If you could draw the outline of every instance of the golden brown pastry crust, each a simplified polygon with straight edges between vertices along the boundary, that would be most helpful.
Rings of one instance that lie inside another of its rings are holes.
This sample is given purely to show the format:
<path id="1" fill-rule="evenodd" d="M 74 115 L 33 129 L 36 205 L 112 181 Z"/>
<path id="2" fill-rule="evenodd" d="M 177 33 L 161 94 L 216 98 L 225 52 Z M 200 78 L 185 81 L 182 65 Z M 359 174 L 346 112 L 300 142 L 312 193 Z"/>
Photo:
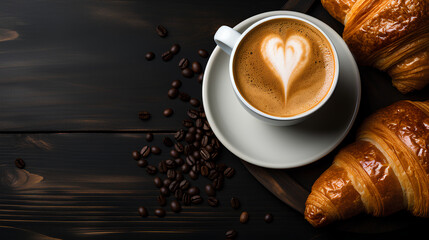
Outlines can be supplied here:
<path id="1" fill-rule="evenodd" d="M 356 142 L 342 149 L 335 158 L 332 166 L 325 171 L 313 185 L 312 190 L 306 202 L 305 218 L 314 226 L 323 226 L 335 220 L 348 218 L 363 212 L 377 216 L 385 216 L 405 208 L 416 216 L 429 217 L 429 101 L 421 102 L 400 101 L 375 113 L 365 120 L 358 132 L 358 138 Z"/>

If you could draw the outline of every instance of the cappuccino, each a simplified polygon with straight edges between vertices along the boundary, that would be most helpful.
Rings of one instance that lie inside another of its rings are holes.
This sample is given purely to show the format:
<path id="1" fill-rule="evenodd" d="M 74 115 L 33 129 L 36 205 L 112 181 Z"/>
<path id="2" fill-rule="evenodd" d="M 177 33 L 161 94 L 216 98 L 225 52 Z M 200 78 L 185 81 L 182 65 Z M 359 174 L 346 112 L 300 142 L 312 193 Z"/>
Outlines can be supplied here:
<path id="1" fill-rule="evenodd" d="M 243 98 L 255 108 L 267 114 L 278 117 L 289 117 L 301 114 L 315 107 L 326 97 L 334 82 L 336 68 L 333 49 L 325 36 L 312 26 L 302 21 L 293 19 L 274 19 L 258 25 L 247 34 L 237 47 L 233 61 L 233 73 L 236 85 Z"/>

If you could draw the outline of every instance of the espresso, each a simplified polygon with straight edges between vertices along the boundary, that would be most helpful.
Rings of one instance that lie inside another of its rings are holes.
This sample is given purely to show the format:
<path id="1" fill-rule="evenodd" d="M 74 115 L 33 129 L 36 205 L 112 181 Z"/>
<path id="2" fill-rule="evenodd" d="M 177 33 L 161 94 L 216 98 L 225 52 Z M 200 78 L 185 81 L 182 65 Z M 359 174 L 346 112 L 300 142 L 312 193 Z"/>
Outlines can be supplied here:
<path id="1" fill-rule="evenodd" d="M 259 110 L 270 115 L 280 117 L 291 117 L 306 112 L 320 103 L 328 94 L 334 81 L 335 73 L 335 67 L 334 54 L 329 42 L 324 35 L 312 26 L 302 21 L 291 19 L 274 19 L 261 24 L 253 29 L 246 35 L 237 48 L 233 62 L 233 73 L 237 88 L 246 101 Z"/>

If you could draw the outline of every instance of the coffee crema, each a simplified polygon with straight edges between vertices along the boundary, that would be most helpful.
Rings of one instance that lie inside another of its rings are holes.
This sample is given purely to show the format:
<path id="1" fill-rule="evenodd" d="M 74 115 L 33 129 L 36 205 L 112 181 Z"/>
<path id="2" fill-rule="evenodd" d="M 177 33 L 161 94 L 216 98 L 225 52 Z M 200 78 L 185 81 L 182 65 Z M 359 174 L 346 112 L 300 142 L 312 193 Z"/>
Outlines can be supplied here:
<path id="1" fill-rule="evenodd" d="M 324 35 L 312 26 L 299 20 L 291 19 L 275 19 L 263 23 L 253 29 L 246 35 L 237 48 L 233 62 L 233 73 L 236 85 L 241 95 L 255 108 L 269 115 L 280 117 L 291 117 L 305 112 L 313 108 L 325 98 L 330 90 L 334 81 L 335 73 L 335 65 L 334 54 L 329 42 Z"/>

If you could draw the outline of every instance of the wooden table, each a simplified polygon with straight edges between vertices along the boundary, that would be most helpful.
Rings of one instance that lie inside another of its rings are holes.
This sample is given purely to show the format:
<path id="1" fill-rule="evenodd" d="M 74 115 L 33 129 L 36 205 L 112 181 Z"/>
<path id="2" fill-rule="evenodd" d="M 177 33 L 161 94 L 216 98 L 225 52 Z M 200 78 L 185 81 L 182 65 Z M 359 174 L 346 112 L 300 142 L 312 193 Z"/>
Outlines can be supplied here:
<path id="1" fill-rule="evenodd" d="M 239 159 L 223 148 L 218 160 L 236 169 L 236 174 L 217 195 L 221 205 L 215 209 L 205 204 L 187 207 L 178 215 L 168 210 L 166 218 L 153 217 L 153 211 L 158 205 L 156 199 L 158 191 L 149 175 L 131 158 L 131 151 L 140 149 L 146 142 L 144 138 L 146 132 L 153 132 L 156 138 L 152 144 L 160 146 L 165 151 L 162 155 L 153 157 L 148 161 L 155 162 L 168 157 L 162 143 L 163 137 L 172 135 L 179 128 L 190 105 L 179 100 L 168 100 L 167 93 L 172 81 L 178 78 L 184 82 L 181 90 L 201 99 L 201 86 L 195 79 L 183 79 L 176 64 L 182 56 L 205 64 L 207 60 L 197 56 L 197 49 L 203 48 L 211 51 L 215 46 L 212 37 L 217 28 L 223 24 L 232 26 L 255 14 L 278 9 L 284 4 L 284 0 L 264 1 L 231 1 L 227 0 L 207 1 L 107 1 L 85 0 L 63 1 L 1 0 L 0 5 L 0 234 L 0 239 L 223 239 L 226 230 L 233 228 L 239 232 L 239 239 L 330 239 L 334 238 L 351 239 L 409 238 L 424 233 L 429 221 L 421 221 L 384 233 L 370 234 L 342 231 L 335 228 L 314 229 L 303 218 L 302 214 L 289 207 L 264 188 L 246 169 Z M 399 99 L 427 99 L 428 89 L 404 96 L 391 87 L 386 74 L 368 67 L 361 67 L 363 92 L 361 109 L 356 124 L 370 113 Z M 331 161 L 335 151 L 320 162 L 301 168 L 284 171 L 304 186 L 310 186 L 325 165 Z M 342 28 L 317 2 L 307 13 L 322 19 L 341 34 Z M 171 62 L 161 62 L 161 54 L 176 42 L 183 48 Z M 163 40 L 156 34 L 155 27 L 160 23 L 169 29 L 169 36 Z M 242 202 L 241 210 L 233 210 L 229 205 L 229 198 L 237 196 Z M 137 114 L 141 110 L 152 112 L 152 119 L 144 122 L 138 119 Z M 136 211 L 140 205 L 147 206 L 151 215 L 147 218 L 141 218 Z M 250 221 L 246 224 L 239 224 L 238 217 L 243 210 L 250 212 Z M 27 170 L 17 170 L 14 165 L 15 158 L 24 158 Z M 22 178 L 30 175 L 41 183 L 22 185 Z M 268 212 L 274 214 L 274 220 L 270 225 L 263 222 L 263 215 Z M 156 59 L 148 63 L 143 57 L 148 50 L 156 53 Z M 165 118 L 161 112 L 169 106 L 175 110 L 173 117 Z M 355 126 L 343 145 L 353 140 Z M 209 181 L 199 180 L 197 185 L 202 186 Z"/>

